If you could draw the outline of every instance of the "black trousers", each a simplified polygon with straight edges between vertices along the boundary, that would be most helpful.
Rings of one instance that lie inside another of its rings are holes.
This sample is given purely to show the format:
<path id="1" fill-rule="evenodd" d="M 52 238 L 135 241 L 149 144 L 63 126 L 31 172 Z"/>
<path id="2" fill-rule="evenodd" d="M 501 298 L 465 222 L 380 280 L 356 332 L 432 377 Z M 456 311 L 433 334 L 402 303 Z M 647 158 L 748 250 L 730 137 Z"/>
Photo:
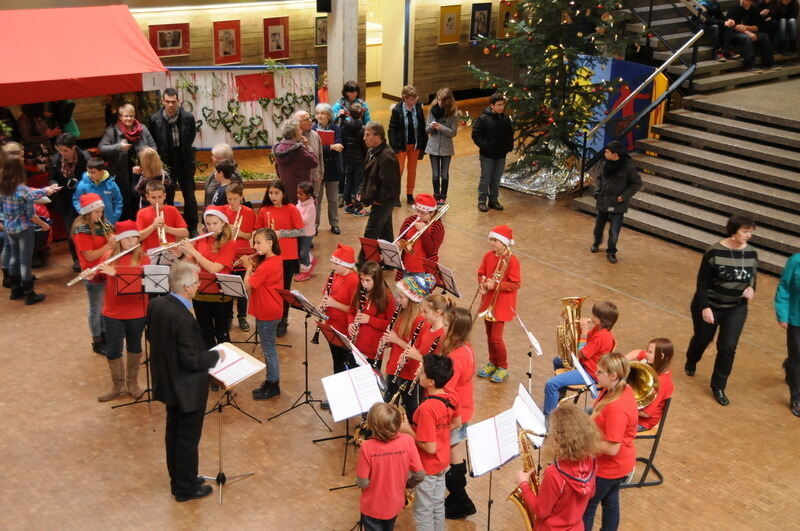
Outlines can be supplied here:
<path id="1" fill-rule="evenodd" d="M 291 286 L 293 278 L 293 275 L 299 273 L 299 259 L 294 259 L 292 260 L 287 260 L 283 261 L 283 285 L 285 290 L 291 290 Z M 282 321 L 286 322 L 288 318 L 289 304 L 284 301 L 283 304 L 283 308 Z"/>
<path id="2" fill-rule="evenodd" d="M 419 385 L 415 385 L 413 390 L 410 394 L 408 391 L 411 385 L 411 381 L 400 377 L 395 380 L 393 375 L 386 374 L 386 391 L 384 397 L 385 402 L 389 402 L 399 393 L 399 404 L 405 408 L 408 419 L 413 419 L 414 414 L 419 405 Z"/>
<path id="3" fill-rule="evenodd" d="M 230 341 L 230 331 L 233 315 L 233 301 L 225 302 L 209 302 L 193 300 L 193 306 L 196 318 L 200 326 L 206 344 L 206 348 L 212 348 L 218 344 Z"/>
<path id="4" fill-rule="evenodd" d="M 174 205 L 174 199 L 177 187 L 179 186 L 182 192 L 184 204 L 183 217 L 190 231 L 196 231 L 198 224 L 198 207 L 195 195 L 196 187 L 194 179 L 194 175 L 171 175 L 173 182 L 166 190 L 167 194 L 166 204 Z"/>
<path id="5" fill-rule="evenodd" d="M 166 405 L 166 427 L 165 440 L 167 465 L 170 478 L 171 491 L 173 495 L 187 495 L 195 491 L 199 457 L 198 448 L 201 436 L 204 417 L 204 409 L 184 413 L 177 405 Z"/>
<path id="6" fill-rule="evenodd" d="M 598 505 L 602 505 L 602 523 L 600 529 L 602 531 L 613 531 L 618 528 L 620 520 L 620 507 L 619 498 L 620 486 L 626 477 L 609 479 L 605 478 L 597 477 L 595 494 L 588 503 L 583 516 L 584 529 L 588 531 L 592 530 L 596 512 Z"/>
<path id="7" fill-rule="evenodd" d="M 382 520 L 368 516 L 362 513 L 361 516 L 361 526 L 364 531 L 392 531 L 394 530 L 397 517 L 390 519 Z"/>
<path id="8" fill-rule="evenodd" d="M 330 344 L 332 345 L 329 345 L 333 362 L 333 370 L 335 374 L 350 369 L 355 368 L 356 364 L 351 351 L 346 348 Z"/>
<path id="9" fill-rule="evenodd" d="M 786 381 L 789 386 L 791 401 L 800 401 L 800 327 L 789 325 L 787 332 L 787 345 L 788 357 L 784 363 L 784 367 L 786 374 Z"/>
<path id="10" fill-rule="evenodd" d="M 392 214 L 394 207 L 394 202 L 390 201 L 380 205 L 373 204 L 367 222 L 364 233 L 364 238 L 377 239 L 382 239 L 390 242 L 394 240 L 392 221 Z M 364 259 L 363 248 L 359 254 L 358 263 L 363 265 Z"/>
<path id="11" fill-rule="evenodd" d="M 716 344 L 717 353 L 710 383 L 712 388 L 724 390 L 733 365 L 736 350 L 739 338 L 748 313 L 747 303 L 742 303 L 733 308 L 721 310 L 711 307 L 714 317 L 714 324 L 706 323 L 702 318 L 702 310 L 694 301 L 691 306 L 691 311 L 694 333 L 690 341 L 686 354 L 686 363 L 694 365 L 700 361 L 705 350 L 712 340 L 719 328 Z"/>
<path id="12" fill-rule="evenodd" d="M 602 243 L 605 224 L 609 224 L 608 240 L 607 249 L 607 254 L 616 254 L 617 250 L 617 244 L 620 232 L 623 224 L 624 214 L 620 213 L 611 213 L 598 211 L 594 231 L 594 244 L 599 245 Z"/>

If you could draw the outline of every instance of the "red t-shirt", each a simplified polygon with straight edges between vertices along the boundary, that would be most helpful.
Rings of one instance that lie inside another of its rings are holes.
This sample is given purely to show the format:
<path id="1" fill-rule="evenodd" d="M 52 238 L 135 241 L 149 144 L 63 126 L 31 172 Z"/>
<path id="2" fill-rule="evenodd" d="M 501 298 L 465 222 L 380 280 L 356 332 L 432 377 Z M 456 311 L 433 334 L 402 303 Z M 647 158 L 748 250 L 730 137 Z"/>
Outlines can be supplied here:
<path id="1" fill-rule="evenodd" d="M 370 359 L 375 359 L 378 345 L 383 334 L 388 327 L 390 319 L 395 310 L 395 303 L 394 298 L 391 293 L 387 291 L 386 296 L 386 307 L 382 313 L 378 313 L 378 306 L 368 301 L 363 313 L 370 316 L 367 323 L 362 323 L 359 328 L 355 343 L 357 349 Z M 353 323 L 358 308 L 352 306 L 348 315 L 348 325 Z"/>
<path id="2" fill-rule="evenodd" d="M 604 355 L 613 351 L 615 347 L 616 343 L 615 339 L 611 331 L 603 328 L 595 327 L 588 333 L 586 345 L 580 351 L 579 358 L 583 367 L 596 382 L 597 361 Z"/>
<path id="3" fill-rule="evenodd" d="M 671 372 L 667 371 L 658 375 L 659 386 L 657 394 L 653 402 L 641 410 L 651 416 L 648 418 L 639 417 L 638 424 L 646 429 L 650 429 L 658 424 L 662 416 L 665 403 L 667 399 L 671 398 L 674 390 L 671 374 Z"/>
<path id="4" fill-rule="evenodd" d="M 597 475 L 602 478 L 611 479 L 619 478 L 628 475 L 635 466 L 636 452 L 633 442 L 637 432 L 638 414 L 636 401 L 631 387 L 627 384 L 622 394 L 615 400 L 605 406 L 594 420 L 600 430 L 604 440 L 613 443 L 622 443 L 619 452 L 614 456 L 602 454 L 597 456 L 598 470 Z M 605 391 L 599 395 L 595 405 L 605 395 Z"/>
<path id="5" fill-rule="evenodd" d="M 395 518 L 405 505 L 405 487 L 410 471 L 416 472 L 422 470 L 422 466 L 418 450 L 413 438 L 406 434 L 398 434 L 395 438 L 385 442 L 372 438 L 365 441 L 361 446 L 356 472 L 358 477 L 370 480 L 369 486 L 362 491 L 360 499 L 360 512 L 370 517 L 384 520 Z"/>
<path id="6" fill-rule="evenodd" d="M 646 360 L 647 355 L 647 351 L 645 350 L 640 350 L 637 356 L 636 360 L 639 361 Z"/>
<path id="7" fill-rule="evenodd" d="M 232 265 L 235 260 L 236 252 L 236 241 L 229 241 L 223 244 L 216 253 L 214 250 L 215 237 L 211 236 L 194 242 L 195 248 L 206 258 L 216 263 L 223 265 L 223 269 L 217 272 L 221 274 L 230 274 L 232 269 Z"/>
<path id="8" fill-rule="evenodd" d="M 512 255 L 505 273 L 500 282 L 500 290 L 494 307 L 493 314 L 497 321 L 505 322 L 512 321 L 515 317 L 517 292 L 521 285 L 521 271 L 519 262 L 516 256 Z M 490 250 L 484 256 L 477 272 L 479 282 L 482 276 L 491 280 L 500 257 Z M 495 296 L 495 290 L 490 290 L 482 296 L 478 313 L 488 308 Z"/>
<path id="9" fill-rule="evenodd" d="M 460 346 L 455 349 L 447 355 L 453 362 L 453 376 L 449 382 L 445 385 L 445 389 L 456 394 L 458 398 L 462 423 L 466 423 L 470 421 L 474 411 L 473 379 L 475 372 L 475 357 L 471 345 L 467 343 Z"/>
<path id="10" fill-rule="evenodd" d="M 404 250 L 402 256 L 403 265 L 408 273 L 425 273 L 422 259 L 428 259 L 438 263 L 438 255 L 439 249 L 443 241 L 445 232 L 441 221 L 436 221 L 418 238 L 413 247 L 413 253 L 409 253 Z M 400 234 L 410 225 L 414 223 L 418 216 L 411 216 L 405 219 L 400 230 Z M 403 238 L 408 241 L 418 232 L 416 228 L 412 227 L 408 231 Z"/>
<path id="11" fill-rule="evenodd" d="M 419 453 L 423 467 L 427 475 L 439 474 L 450 465 L 450 443 L 451 423 L 454 417 L 458 415 L 458 400 L 456 395 L 446 392 L 442 394 L 430 396 L 421 403 L 414 415 L 413 421 L 416 427 L 416 442 L 436 442 L 436 450 L 434 454 L 430 454 L 420 448 Z M 450 402 L 451 408 L 441 401 L 440 397 Z"/>
<path id="12" fill-rule="evenodd" d="M 178 210 L 174 206 L 168 205 L 164 205 L 159 209 L 163 210 L 165 224 L 169 227 L 174 228 L 187 228 L 187 224 Z M 152 225 L 155 219 L 155 209 L 152 205 L 138 210 L 136 219 L 137 230 L 142 231 Z M 157 230 L 154 230 L 149 236 L 141 241 L 142 248 L 146 251 L 152 248 L 161 246 L 158 237 Z M 175 236 L 166 232 L 166 240 L 170 243 L 176 241 Z"/>
<path id="13" fill-rule="evenodd" d="M 386 367 L 386 375 L 393 376 L 397 368 L 398 363 L 404 350 L 398 345 L 392 343 L 388 361 Z M 413 380 L 416 375 L 419 366 L 419 362 L 408 358 L 406 362 L 398 376 L 407 380 Z M 410 328 L 410 331 L 407 337 L 401 337 L 402 340 L 409 342 L 416 329 L 421 324 L 423 328 L 425 324 L 424 318 L 419 314 Z M 418 346 L 419 344 L 422 328 L 420 328 L 420 332 L 412 346 Z"/>
<path id="14" fill-rule="evenodd" d="M 589 501 L 594 494 L 596 485 L 594 460 L 589 458 L 578 461 L 559 460 L 545 468 L 537 495 L 533 493 L 528 482 L 520 484 L 523 498 L 530 514 L 536 517 L 536 531 L 584 531 L 582 518 Z"/>
<path id="15" fill-rule="evenodd" d="M 359 275 L 355 271 L 351 271 L 345 275 L 334 274 L 331 286 L 330 295 L 335 301 L 349 306 L 352 302 L 355 295 L 360 285 Z M 349 313 L 330 306 L 325 310 L 325 314 L 329 316 L 327 323 L 343 334 L 347 335 L 348 315 Z M 323 295 L 325 288 L 323 285 Z"/>
<path id="16" fill-rule="evenodd" d="M 87 260 L 82 252 L 95 250 L 101 248 L 106 244 L 107 240 L 105 236 L 94 233 L 82 232 L 73 234 L 72 238 L 75 245 L 81 268 L 83 270 L 90 268 L 98 264 L 105 259 L 101 256 L 91 261 Z M 79 231 L 83 228 L 79 226 Z"/>
<path id="17" fill-rule="evenodd" d="M 272 256 L 264 259 L 251 275 L 249 281 L 251 290 L 249 298 L 248 313 L 258 320 L 269 321 L 278 320 L 282 317 L 283 309 L 283 300 L 276 290 L 283 289 L 283 263 L 280 256 Z"/>
<path id="18" fill-rule="evenodd" d="M 117 290 L 117 284 L 118 280 L 115 276 L 107 285 L 104 291 L 104 300 L 102 314 L 107 317 L 120 320 L 141 318 L 145 317 L 149 298 L 148 294 L 140 294 L 118 295 Z M 132 261 L 135 251 L 120 258 L 113 263 L 114 266 L 133 266 Z M 148 256 L 142 251 L 141 259 L 138 265 L 142 266 L 150 264 Z M 111 253 L 106 253 L 102 259 L 105 260 L 110 257 Z"/>
<path id="19" fill-rule="evenodd" d="M 242 205 L 238 211 L 233 211 L 229 205 L 224 205 L 217 208 L 227 216 L 232 230 L 238 216 L 242 216 L 242 221 L 239 233 L 252 233 L 255 229 L 256 216 L 254 212 L 251 208 Z M 248 238 L 237 237 L 237 249 L 251 249 L 250 241 Z"/>
<path id="20" fill-rule="evenodd" d="M 269 206 L 262 206 L 259 210 L 255 223 L 255 228 L 270 228 L 270 222 L 274 220 L 274 228 L 276 231 L 285 230 L 304 229 L 304 225 L 301 214 L 294 204 L 288 204 L 281 207 Z M 298 245 L 296 236 L 291 238 L 280 238 L 279 243 L 281 251 L 281 258 L 284 260 L 293 260 L 298 258 Z"/>

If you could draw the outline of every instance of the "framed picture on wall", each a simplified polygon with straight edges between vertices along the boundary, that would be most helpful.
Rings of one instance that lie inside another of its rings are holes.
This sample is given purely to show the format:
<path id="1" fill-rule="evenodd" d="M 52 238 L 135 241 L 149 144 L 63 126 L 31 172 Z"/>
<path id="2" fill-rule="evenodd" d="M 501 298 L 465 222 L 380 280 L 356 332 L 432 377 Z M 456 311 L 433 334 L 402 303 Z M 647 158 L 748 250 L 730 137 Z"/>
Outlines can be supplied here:
<path id="1" fill-rule="evenodd" d="M 213 22 L 213 31 L 212 36 L 214 51 L 214 65 L 238 64 L 242 62 L 241 37 L 241 29 L 239 20 L 233 21 L 221 21 Z"/>
<path id="2" fill-rule="evenodd" d="M 151 45 L 159 57 L 184 56 L 190 54 L 190 44 L 189 23 L 181 23 L 178 24 L 148 25 L 149 39 Z"/>
<path id="3" fill-rule="evenodd" d="M 491 2 L 486 2 L 482 3 L 477 3 L 472 5 L 472 11 L 471 15 L 469 39 L 471 41 L 490 36 L 490 28 L 491 10 L 492 6 Z"/>
<path id="4" fill-rule="evenodd" d="M 497 39 L 503 39 L 513 37 L 515 34 L 514 25 L 509 21 L 513 20 L 518 8 L 518 4 L 515 0 L 508 2 L 501 2 L 499 6 L 498 17 Z"/>
<path id="5" fill-rule="evenodd" d="M 461 5 L 450 5 L 440 7 L 439 36 L 439 44 L 457 44 L 460 39 L 460 29 Z"/>
<path id="6" fill-rule="evenodd" d="M 322 47 L 327 46 L 328 34 L 328 20 L 327 16 L 319 16 L 315 18 L 315 47 Z"/>
<path id="7" fill-rule="evenodd" d="M 272 60 L 288 59 L 290 55 L 289 26 L 289 16 L 281 17 L 267 18 L 263 19 L 264 31 L 264 57 Z M 326 33 L 326 42 L 327 40 L 327 31 Z"/>

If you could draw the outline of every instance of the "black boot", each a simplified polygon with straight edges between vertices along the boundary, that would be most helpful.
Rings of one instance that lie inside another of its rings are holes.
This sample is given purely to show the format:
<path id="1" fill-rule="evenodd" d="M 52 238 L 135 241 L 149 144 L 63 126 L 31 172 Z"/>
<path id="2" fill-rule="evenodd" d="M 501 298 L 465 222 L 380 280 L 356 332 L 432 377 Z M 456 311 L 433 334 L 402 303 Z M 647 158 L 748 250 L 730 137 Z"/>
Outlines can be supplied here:
<path id="1" fill-rule="evenodd" d="M 7 269 L 3 269 L 3 275 L 2 286 L 5 288 L 11 288 L 12 286 L 11 281 L 11 277 L 8 270 Z"/>
<path id="2" fill-rule="evenodd" d="M 260 386 L 251 392 L 254 397 L 258 394 L 260 393 L 264 393 L 269 383 L 267 380 L 264 380 Z"/>
<path id="3" fill-rule="evenodd" d="M 276 336 L 279 337 L 283 337 L 286 335 L 288 328 L 288 322 L 285 320 L 281 320 L 277 326 L 276 331 Z"/>
<path id="4" fill-rule="evenodd" d="M 22 288 L 24 293 L 25 301 L 25 305 L 32 305 L 42 301 L 45 299 L 45 295 L 41 294 L 37 294 L 34 289 L 35 280 L 30 280 L 22 283 Z"/>
<path id="5" fill-rule="evenodd" d="M 72 268 L 74 272 L 80 272 L 81 269 L 76 249 L 73 242 L 71 238 L 68 241 L 68 246 L 73 262 Z"/>
<path id="6" fill-rule="evenodd" d="M 106 355 L 105 349 L 105 345 L 104 340 L 102 335 L 100 336 L 93 336 L 92 344 L 92 348 L 95 353 L 102 355 Z"/>
<path id="7" fill-rule="evenodd" d="M 279 382 L 267 382 L 267 386 L 262 393 L 260 389 L 253 392 L 253 400 L 266 400 L 276 396 L 280 395 Z"/>
<path id="8" fill-rule="evenodd" d="M 467 469 L 466 462 L 463 461 L 459 464 L 451 465 L 450 470 L 445 477 L 446 484 L 449 494 L 445 501 L 445 515 L 447 519 L 462 519 L 467 517 L 476 513 L 476 508 L 466 492 L 466 479 Z"/>
<path id="9" fill-rule="evenodd" d="M 24 292 L 20 276 L 19 277 L 10 276 L 9 280 L 11 291 L 9 297 L 10 300 L 16 300 L 21 298 L 24 296 Z"/>

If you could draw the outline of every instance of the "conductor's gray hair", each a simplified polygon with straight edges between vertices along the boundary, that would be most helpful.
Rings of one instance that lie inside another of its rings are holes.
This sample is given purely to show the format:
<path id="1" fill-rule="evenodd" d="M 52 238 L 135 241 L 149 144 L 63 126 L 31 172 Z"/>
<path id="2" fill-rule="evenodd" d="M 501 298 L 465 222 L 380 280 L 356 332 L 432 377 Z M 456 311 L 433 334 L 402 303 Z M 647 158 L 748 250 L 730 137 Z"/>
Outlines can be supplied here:
<path id="1" fill-rule="evenodd" d="M 171 267 L 169 277 L 169 283 L 170 291 L 174 293 L 183 293 L 186 287 L 190 286 L 198 281 L 200 269 L 197 265 L 185 262 L 178 262 Z"/>
<path id="2" fill-rule="evenodd" d="M 282 123 L 279 132 L 281 137 L 285 139 L 295 139 L 299 136 L 300 132 L 299 122 L 293 118 L 287 120 Z"/>

